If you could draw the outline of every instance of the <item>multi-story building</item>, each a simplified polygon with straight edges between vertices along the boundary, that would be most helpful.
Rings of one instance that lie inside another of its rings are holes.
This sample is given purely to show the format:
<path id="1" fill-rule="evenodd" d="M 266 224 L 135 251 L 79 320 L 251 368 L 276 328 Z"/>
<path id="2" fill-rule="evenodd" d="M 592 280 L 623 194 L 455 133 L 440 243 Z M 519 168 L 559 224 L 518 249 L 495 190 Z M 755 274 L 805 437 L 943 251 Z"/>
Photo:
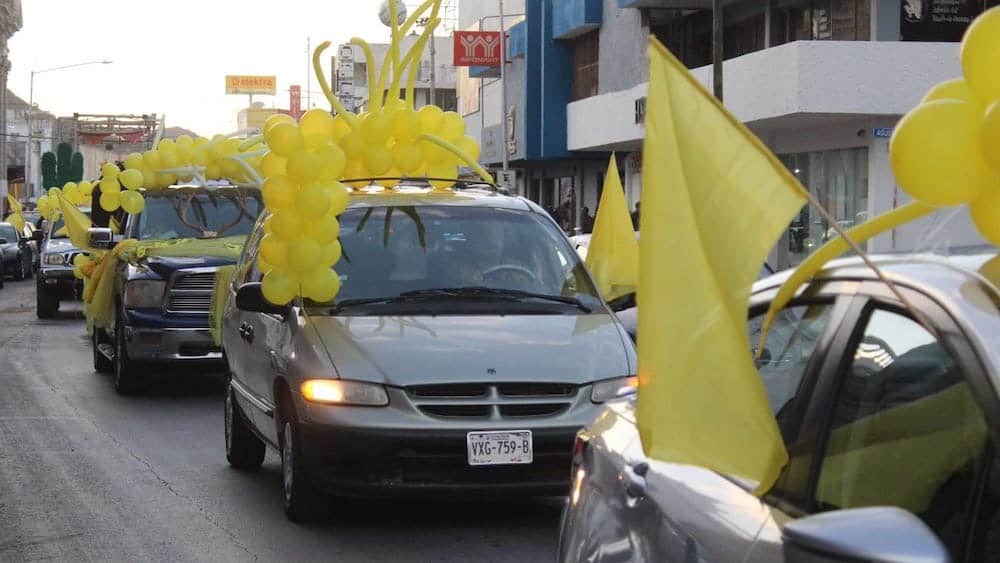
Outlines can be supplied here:
<path id="1" fill-rule="evenodd" d="M 432 50 L 429 42 L 423 52 L 414 88 L 415 105 L 419 108 L 430 103 L 433 86 L 434 103 L 446 110 L 456 110 L 456 76 L 453 64 L 453 44 L 450 37 L 434 37 Z M 342 44 L 338 48 L 335 66 L 335 92 L 343 106 L 350 111 L 361 111 L 367 107 L 369 94 L 368 72 L 371 67 L 377 76 L 389 51 L 389 44 L 370 44 L 375 65 L 366 59 L 364 52 L 359 46 L 351 44 Z M 418 35 L 410 35 L 403 38 L 400 52 L 405 53 L 417 41 Z M 401 90 L 405 87 L 408 72 L 401 77 L 400 83 Z M 386 80 L 386 88 L 390 87 L 391 73 Z"/>
<path id="2" fill-rule="evenodd" d="M 36 196 L 40 189 L 40 169 L 41 156 L 46 152 L 54 150 L 55 142 L 56 120 L 55 116 L 36 107 L 31 113 L 31 146 L 29 151 L 28 146 L 29 104 L 9 90 L 6 90 L 6 147 L 7 155 L 6 162 L 10 183 L 8 188 L 19 197 Z M 35 180 L 26 183 L 24 177 L 25 171 L 25 163 L 27 158 L 31 159 L 28 169 Z"/>
<path id="3" fill-rule="evenodd" d="M 895 184 L 888 158 L 888 142 L 896 122 L 936 83 L 959 75 L 959 40 L 971 20 L 998 0 L 725 0 L 724 5 L 724 101 L 728 109 L 764 141 L 835 216 L 841 225 L 850 226 L 904 203 L 907 199 Z M 515 107 L 513 143 L 524 142 L 528 151 L 515 164 L 525 170 L 558 170 L 573 162 L 572 194 L 576 209 L 596 207 L 604 159 L 609 151 L 616 151 L 630 206 L 641 200 L 642 145 L 648 74 L 646 51 L 650 37 L 658 38 L 711 90 L 711 4 L 705 0 L 543 0 L 529 2 L 525 20 L 509 30 L 508 104 Z M 983 245 L 964 211 L 944 211 L 869 242 L 868 250 L 883 251 Z M 831 235 L 831 229 L 812 211 L 805 208 L 771 258 L 779 266 L 793 265 Z M 491 145 L 499 122 L 499 96 L 485 80 L 474 94 L 492 107 L 480 116 L 468 113 L 467 124 L 481 120 L 483 145 Z M 545 201 L 549 187 L 532 179 L 524 186 L 526 195 Z M 463 5 L 459 20 L 467 26 L 485 15 Z M 484 149 L 484 161 L 495 166 L 496 153 Z M 587 164 L 585 156 L 600 156 L 600 163 Z M 462 87 L 460 105 L 465 109 L 467 88 Z"/>

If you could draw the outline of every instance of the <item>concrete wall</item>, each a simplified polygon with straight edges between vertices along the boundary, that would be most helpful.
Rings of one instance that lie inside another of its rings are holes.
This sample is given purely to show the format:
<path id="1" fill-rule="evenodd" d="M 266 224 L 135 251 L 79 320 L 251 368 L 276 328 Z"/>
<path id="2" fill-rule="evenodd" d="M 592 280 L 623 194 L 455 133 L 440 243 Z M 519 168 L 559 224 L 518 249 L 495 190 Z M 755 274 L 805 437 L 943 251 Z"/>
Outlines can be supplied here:
<path id="1" fill-rule="evenodd" d="M 646 81 L 648 76 L 647 48 L 648 44 L 648 28 L 642 26 L 640 9 L 619 9 L 617 0 L 603 0 L 603 22 L 600 29 L 599 94 L 628 89 Z"/>

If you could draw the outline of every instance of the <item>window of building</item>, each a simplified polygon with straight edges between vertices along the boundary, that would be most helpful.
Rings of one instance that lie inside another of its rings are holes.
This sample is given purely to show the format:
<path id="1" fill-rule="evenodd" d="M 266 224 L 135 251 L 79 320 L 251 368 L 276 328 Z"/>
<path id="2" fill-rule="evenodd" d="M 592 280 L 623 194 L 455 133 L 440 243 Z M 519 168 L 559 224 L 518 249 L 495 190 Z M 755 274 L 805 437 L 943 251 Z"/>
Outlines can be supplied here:
<path id="1" fill-rule="evenodd" d="M 776 10 L 774 24 L 772 28 L 772 41 L 775 45 L 800 40 L 870 40 L 870 0 L 804 0 Z"/>
<path id="2" fill-rule="evenodd" d="M 356 62 L 355 65 L 354 72 L 353 81 L 355 85 L 363 87 L 367 87 L 367 63 Z"/>
<path id="3" fill-rule="evenodd" d="M 457 99 L 455 90 L 446 89 L 444 90 L 440 89 L 435 92 L 435 103 L 445 111 L 457 111 Z"/>
<path id="4" fill-rule="evenodd" d="M 599 65 L 599 31 L 595 30 L 581 36 L 574 41 L 572 99 L 577 100 L 593 96 L 598 93 Z"/>
<path id="5" fill-rule="evenodd" d="M 861 147 L 780 155 L 780 160 L 836 219 L 839 226 L 849 229 L 867 219 L 868 197 L 868 147 Z M 835 236 L 836 230 L 813 210 L 806 206 L 792 223 L 787 234 L 787 244 L 779 249 L 778 263 L 779 269 L 796 265 L 814 250 Z"/>

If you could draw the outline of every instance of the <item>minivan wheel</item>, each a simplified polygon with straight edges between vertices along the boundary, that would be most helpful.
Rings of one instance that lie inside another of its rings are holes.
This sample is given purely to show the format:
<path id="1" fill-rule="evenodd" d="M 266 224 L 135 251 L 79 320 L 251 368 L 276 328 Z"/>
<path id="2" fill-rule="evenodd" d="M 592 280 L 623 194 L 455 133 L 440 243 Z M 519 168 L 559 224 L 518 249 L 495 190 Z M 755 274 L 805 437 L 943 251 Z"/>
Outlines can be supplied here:
<path id="1" fill-rule="evenodd" d="M 114 331 L 115 339 L 113 367 L 114 365 L 114 380 L 113 385 L 116 392 L 120 395 L 128 395 L 136 393 L 139 388 L 139 384 L 135 369 L 133 362 L 129 360 L 127 353 L 127 347 L 125 339 L 125 324 L 123 315 L 119 314 L 119 318 Z"/>
<path id="2" fill-rule="evenodd" d="M 238 469 L 250 470 L 259 469 L 265 457 L 265 443 L 253 433 L 242 410 L 236 401 L 232 385 L 227 385 L 224 409 L 225 435 L 226 456 L 230 465 Z"/>
<path id="3" fill-rule="evenodd" d="M 304 470 L 298 431 L 296 422 L 286 420 L 284 423 L 281 442 L 282 472 L 284 495 L 284 507 L 286 515 L 292 522 L 303 523 L 313 521 L 319 517 L 318 493 L 312 485 Z"/>

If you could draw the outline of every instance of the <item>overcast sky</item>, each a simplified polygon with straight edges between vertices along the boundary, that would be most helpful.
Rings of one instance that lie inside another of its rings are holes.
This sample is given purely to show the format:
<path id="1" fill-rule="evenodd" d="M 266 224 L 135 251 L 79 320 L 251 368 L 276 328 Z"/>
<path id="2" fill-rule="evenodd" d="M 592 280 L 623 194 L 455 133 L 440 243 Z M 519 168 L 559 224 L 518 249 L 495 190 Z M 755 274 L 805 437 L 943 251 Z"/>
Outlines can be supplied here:
<path id="1" fill-rule="evenodd" d="M 278 92 L 276 97 L 254 96 L 268 106 L 288 108 L 288 86 L 301 83 L 306 107 L 307 36 L 314 46 L 326 39 L 333 43 L 325 55 L 335 55 L 335 46 L 357 35 L 371 42 L 387 42 L 389 31 L 378 19 L 378 0 L 22 0 L 24 26 L 9 41 L 11 65 L 8 87 L 27 101 L 31 71 L 93 60 L 112 60 L 114 64 L 89 66 L 35 75 L 35 100 L 41 109 L 63 116 L 78 113 L 165 113 L 168 126 L 183 126 L 205 136 L 236 130 L 238 109 L 246 106 L 247 96 L 225 95 L 224 80 L 226 74 L 277 75 Z M 313 76 L 313 106 L 328 107 Z"/>

